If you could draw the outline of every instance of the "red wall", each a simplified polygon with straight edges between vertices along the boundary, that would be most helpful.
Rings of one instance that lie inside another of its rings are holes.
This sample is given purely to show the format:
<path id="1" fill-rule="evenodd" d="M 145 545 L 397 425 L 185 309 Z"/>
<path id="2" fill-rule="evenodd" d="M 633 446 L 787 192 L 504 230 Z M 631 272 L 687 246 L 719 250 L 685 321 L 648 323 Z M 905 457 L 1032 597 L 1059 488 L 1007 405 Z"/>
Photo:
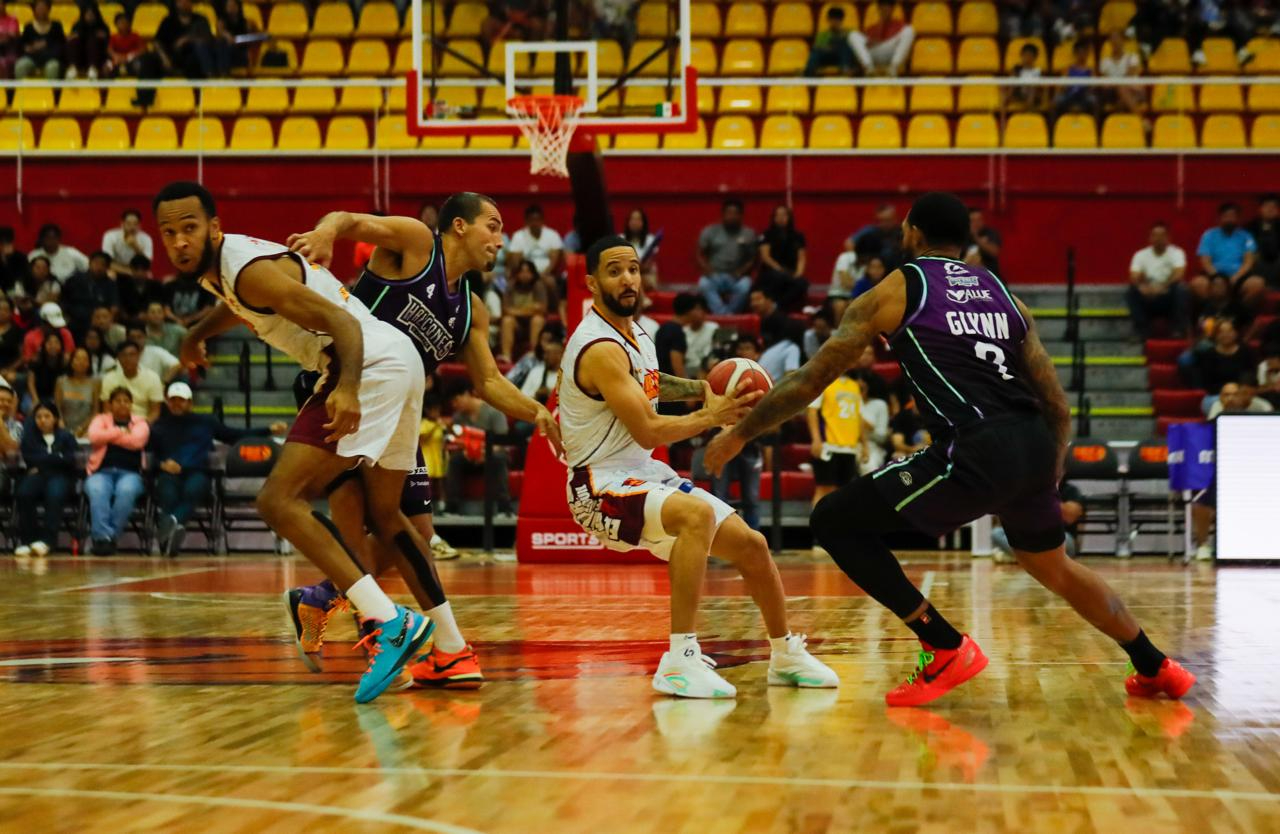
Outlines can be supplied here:
<path id="1" fill-rule="evenodd" d="M 988 211 L 987 222 L 1004 233 L 1004 271 L 1012 283 L 1045 283 L 1063 280 L 1065 247 L 1076 246 L 1081 281 L 1122 281 L 1132 252 L 1144 244 L 1149 223 L 1162 218 L 1171 224 L 1176 242 L 1193 253 L 1200 233 L 1214 221 L 1215 206 L 1228 197 L 1250 205 L 1259 191 L 1280 190 L 1280 166 L 1274 158 L 1190 156 L 1180 161 L 1170 156 L 1099 157 L 850 156 L 664 157 L 607 157 L 606 172 L 614 216 L 620 223 L 629 207 L 644 206 L 654 229 L 666 228 L 659 268 L 669 282 L 695 279 L 693 252 L 699 229 L 717 219 L 722 196 L 733 193 L 746 199 L 748 224 L 760 229 L 773 205 L 786 199 L 789 180 L 799 228 L 809 237 L 811 281 L 825 282 L 845 236 L 869 220 L 876 205 L 891 200 L 905 213 L 912 195 L 931 189 L 951 190 Z M 21 213 L 16 204 L 16 160 L 0 158 L 0 225 L 15 225 L 22 248 L 29 247 L 41 222 L 60 222 L 68 242 L 89 251 L 126 205 L 142 208 L 149 229 L 149 199 L 165 181 L 196 176 L 195 158 L 25 158 Z M 205 158 L 203 179 L 218 199 L 225 229 L 279 240 L 312 224 L 324 212 L 336 209 L 367 210 L 373 207 L 373 164 L 369 158 Z M 498 198 L 509 230 L 522 226 L 521 211 L 530 200 L 544 204 L 550 225 L 564 233 L 573 212 L 566 183 L 529 175 L 524 157 L 422 157 L 391 159 L 392 210 L 413 215 L 424 198 L 438 201 L 451 192 L 470 188 Z"/>

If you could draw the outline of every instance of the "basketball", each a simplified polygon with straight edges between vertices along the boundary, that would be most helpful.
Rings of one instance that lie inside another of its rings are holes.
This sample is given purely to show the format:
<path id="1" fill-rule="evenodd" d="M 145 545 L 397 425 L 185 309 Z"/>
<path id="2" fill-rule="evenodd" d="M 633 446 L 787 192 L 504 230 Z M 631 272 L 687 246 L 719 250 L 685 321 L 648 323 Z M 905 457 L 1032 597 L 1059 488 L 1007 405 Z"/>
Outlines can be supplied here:
<path id="1" fill-rule="evenodd" d="M 752 381 L 754 391 L 768 392 L 772 386 L 772 379 L 764 368 L 755 361 L 744 358 L 730 358 L 716 364 L 706 378 L 713 392 L 720 395 L 735 391 L 739 383 L 744 377 Z"/>

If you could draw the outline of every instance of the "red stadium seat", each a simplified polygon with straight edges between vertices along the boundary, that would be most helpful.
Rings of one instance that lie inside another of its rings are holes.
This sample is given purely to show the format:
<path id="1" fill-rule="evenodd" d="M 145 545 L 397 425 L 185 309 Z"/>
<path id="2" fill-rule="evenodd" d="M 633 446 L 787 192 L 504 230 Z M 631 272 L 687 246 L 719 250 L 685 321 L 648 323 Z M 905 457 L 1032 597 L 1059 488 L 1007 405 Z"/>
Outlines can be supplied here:
<path id="1" fill-rule="evenodd" d="M 1189 348 L 1189 341 L 1180 339 L 1148 339 L 1146 343 L 1146 356 L 1149 363 L 1165 363 L 1176 362 L 1179 356 Z"/>
<path id="2" fill-rule="evenodd" d="M 781 447 L 782 460 L 781 464 L 784 471 L 799 470 L 801 465 L 812 461 L 810 444 L 804 443 L 791 443 Z"/>
<path id="3" fill-rule="evenodd" d="M 1202 416 L 1201 404 L 1207 392 L 1197 389 L 1183 389 L 1181 390 L 1156 390 L 1152 392 L 1152 398 L 1153 410 L 1157 416 L 1194 417 Z"/>
<path id="4" fill-rule="evenodd" d="M 783 471 L 781 475 L 781 496 L 784 501 L 808 501 L 812 498 L 814 487 L 814 479 L 811 472 L 791 471 Z M 774 478 L 772 472 L 765 472 L 761 474 L 760 493 L 760 498 L 762 502 L 771 500 L 773 496 L 773 486 Z M 735 500 L 740 498 L 740 484 L 735 481 L 730 484 L 730 497 Z M 697 485 L 709 488 L 709 485 L 699 481 Z"/>
<path id="5" fill-rule="evenodd" d="M 724 315 L 708 316 L 709 320 L 716 322 L 722 328 L 726 327 L 736 329 L 739 333 L 759 336 L 759 317 L 753 314 L 735 314 L 733 315 Z"/>
<path id="6" fill-rule="evenodd" d="M 900 365 L 896 362 L 876 362 L 873 366 L 873 371 L 879 376 L 890 384 L 897 382 L 902 374 Z"/>
<path id="7" fill-rule="evenodd" d="M 673 312 L 673 303 L 676 293 L 672 292 L 658 291 L 646 292 L 646 297 L 650 300 L 651 304 L 647 311 L 648 315 L 655 316 L 661 313 L 669 313 Z"/>
<path id="8" fill-rule="evenodd" d="M 1170 390 L 1183 389 L 1184 385 L 1179 374 L 1176 364 L 1159 363 L 1148 365 L 1148 374 L 1149 388 L 1154 391 L 1159 389 Z"/>

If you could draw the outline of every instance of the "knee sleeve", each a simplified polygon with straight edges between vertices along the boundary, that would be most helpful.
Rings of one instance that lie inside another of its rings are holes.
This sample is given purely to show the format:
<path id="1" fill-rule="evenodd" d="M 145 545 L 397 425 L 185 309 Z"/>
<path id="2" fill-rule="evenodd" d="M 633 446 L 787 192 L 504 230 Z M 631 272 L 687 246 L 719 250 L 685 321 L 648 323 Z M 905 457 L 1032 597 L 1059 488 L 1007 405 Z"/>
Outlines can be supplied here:
<path id="1" fill-rule="evenodd" d="M 415 544 L 411 535 L 403 531 L 395 535 L 394 541 L 430 599 L 434 608 L 448 601 L 442 586 L 426 555 Z"/>
<path id="2" fill-rule="evenodd" d="M 863 533 L 882 534 L 907 529 L 909 525 L 874 486 L 872 476 L 860 477 L 823 498 L 812 511 L 810 525 L 816 539 L 830 551 L 829 542 L 835 542 Z"/>

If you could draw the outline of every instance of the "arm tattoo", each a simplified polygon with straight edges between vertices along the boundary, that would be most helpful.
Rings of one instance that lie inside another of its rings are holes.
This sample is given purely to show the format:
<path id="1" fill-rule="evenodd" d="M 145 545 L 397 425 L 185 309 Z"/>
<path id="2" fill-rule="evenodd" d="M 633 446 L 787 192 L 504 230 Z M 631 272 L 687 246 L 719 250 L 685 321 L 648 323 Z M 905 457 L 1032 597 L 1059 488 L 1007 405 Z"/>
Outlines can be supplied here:
<path id="1" fill-rule="evenodd" d="M 703 381 L 687 379 L 660 373 L 659 378 L 660 383 L 659 398 L 663 402 L 692 400 L 703 401 L 705 387 Z"/>

